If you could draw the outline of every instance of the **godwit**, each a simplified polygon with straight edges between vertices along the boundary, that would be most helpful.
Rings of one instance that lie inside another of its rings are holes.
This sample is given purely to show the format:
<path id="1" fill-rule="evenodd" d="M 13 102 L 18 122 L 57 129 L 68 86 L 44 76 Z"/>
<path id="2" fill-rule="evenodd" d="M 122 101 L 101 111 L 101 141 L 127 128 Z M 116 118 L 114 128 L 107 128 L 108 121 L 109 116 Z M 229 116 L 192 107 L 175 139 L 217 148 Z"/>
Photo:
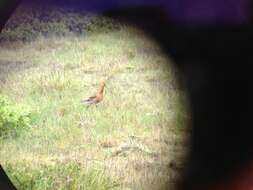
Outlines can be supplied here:
<path id="1" fill-rule="evenodd" d="M 83 103 L 87 105 L 96 104 L 97 104 L 103 100 L 104 94 L 105 81 L 103 79 L 100 83 L 99 88 L 95 96 L 92 96 L 88 98 L 81 101 Z"/>

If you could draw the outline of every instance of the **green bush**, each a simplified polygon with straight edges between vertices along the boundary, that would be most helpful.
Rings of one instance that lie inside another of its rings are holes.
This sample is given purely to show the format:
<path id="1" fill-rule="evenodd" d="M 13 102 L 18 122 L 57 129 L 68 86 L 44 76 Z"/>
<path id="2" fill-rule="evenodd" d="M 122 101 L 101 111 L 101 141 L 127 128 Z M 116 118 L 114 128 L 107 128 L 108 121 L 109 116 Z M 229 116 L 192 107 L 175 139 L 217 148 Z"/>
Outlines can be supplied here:
<path id="1" fill-rule="evenodd" d="M 31 113 L 30 108 L 24 105 L 16 105 L 11 102 L 8 98 L 8 97 L 0 95 L 0 137 L 2 137 L 11 134 L 18 134 L 18 131 L 21 129 L 27 128 L 31 123 Z"/>

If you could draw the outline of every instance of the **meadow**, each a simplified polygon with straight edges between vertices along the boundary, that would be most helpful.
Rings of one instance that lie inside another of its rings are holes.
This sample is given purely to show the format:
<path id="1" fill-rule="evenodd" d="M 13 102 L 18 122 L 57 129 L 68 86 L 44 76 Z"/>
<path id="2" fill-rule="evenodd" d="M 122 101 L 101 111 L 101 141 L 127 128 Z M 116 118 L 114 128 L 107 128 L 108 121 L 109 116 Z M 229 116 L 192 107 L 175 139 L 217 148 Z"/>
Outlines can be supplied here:
<path id="1" fill-rule="evenodd" d="M 23 105 L 29 107 L 31 118 L 28 126 L 23 129 L 15 129 L 19 135 L 8 135 L 0 138 L 0 162 L 15 185 L 18 189 L 41 190 L 61 189 L 72 190 L 80 189 L 91 190 L 99 190 L 120 189 L 124 190 L 165 189 L 169 186 L 173 186 L 178 176 L 178 172 L 183 164 L 183 158 L 187 149 L 187 121 L 189 117 L 186 93 L 177 83 L 177 72 L 171 59 L 165 55 L 158 45 L 142 32 L 132 27 L 125 25 L 103 29 L 104 25 L 92 24 L 77 34 L 72 31 L 64 34 L 53 33 L 45 35 L 41 33 L 33 37 L 21 38 L 14 41 L 13 32 L 3 31 L 1 39 L 13 36 L 7 40 L 1 42 L 0 51 L 0 95 L 7 97 L 14 106 Z M 100 104 L 88 107 L 79 102 L 83 99 L 95 93 L 102 79 L 106 80 L 105 95 L 104 99 Z M 62 18 L 66 20 L 78 17 L 72 13 Z M 54 20 L 58 24 L 54 24 L 55 28 L 66 25 Z M 37 20 L 37 26 L 43 22 Z M 19 32 L 24 36 L 29 34 Z M 53 24 L 47 20 L 48 25 Z"/>

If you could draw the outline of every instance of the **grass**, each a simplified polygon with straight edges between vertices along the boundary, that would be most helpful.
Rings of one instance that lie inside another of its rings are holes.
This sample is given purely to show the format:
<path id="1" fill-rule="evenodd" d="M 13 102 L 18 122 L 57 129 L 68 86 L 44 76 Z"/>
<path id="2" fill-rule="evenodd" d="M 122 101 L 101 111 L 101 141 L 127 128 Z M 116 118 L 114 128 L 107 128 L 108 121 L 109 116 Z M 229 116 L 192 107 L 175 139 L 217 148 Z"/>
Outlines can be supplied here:
<path id="1" fill-rule="evenodd" d="M 114 189 L 118 189 L 119 185 L 115 180 L 105 177 L 103 171 L 99 169 L 88 171 L 88 170 L 84 172 L 80 164 L 74 162 L 70 162 L 62 164 L 48 165 L 36 165 L 36 167 L 31 167 L 30 163 L 21 162 L 23 163 L 17 163 L 14 165 L 10 164 L 6 165 L 6 171 L 11 174 L 10 177 L 13 182 L 18 186 L 20 190 L 34 189 L 34 190 L 57 189 L 65 190 L 74 189 L 83 189 L 95 190 L 99 189 L 103 190 Z"/>
<path id="2" fill-rule="evenodd" d="M 109 189 L 166 189 L 166 185 L 174 183 L 177 172 L 169 168 L 169 162 L 176 161 L 180 165 L 186 149 L 183 145 L 184 139 L 183 137 L 187 119 L 187 104 L 184 92 L 178 88 L 172 61 L 164 55 L 157 45 L 136 29 L 123 27 L 109 33 L 95 32 L 85 36 L 79 35 L 40 37 L 28 43 L 19 43 L 15 42 L 0 47 L 0 93 L 7 96 L 15 102 L 24 104 L 30 107 L 35 118 L 32 127 L 18 137 L 1 140 L 0 161 L 18 189 Z M 100 79 L 106 79 L 105 98 L 101 104 L 88 108 L 81 104 L 80 100 L 95 93 Z"/>

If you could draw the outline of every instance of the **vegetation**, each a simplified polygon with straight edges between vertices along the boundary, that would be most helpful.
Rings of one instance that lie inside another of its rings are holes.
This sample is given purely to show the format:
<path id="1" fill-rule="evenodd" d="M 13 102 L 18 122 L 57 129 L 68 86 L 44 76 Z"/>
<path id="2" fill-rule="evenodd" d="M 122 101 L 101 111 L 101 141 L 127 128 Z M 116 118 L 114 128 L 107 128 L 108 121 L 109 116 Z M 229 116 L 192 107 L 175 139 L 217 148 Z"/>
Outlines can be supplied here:
<path id="1" fill-rule="evenodd" d="M 8 97 L 0 95 L 0 137 L 4 137 L 15 134 L 16 136 L 19 132 L 20 134 L 20 129 L 30 126 L 31 122 L 31 112 L 27 106 L 21 105 L 14 105 L 8 98 Z"/>
<path id="2" fill-rule="evenodd" d="M 16 117 L 24 119 L 15 119 L 14 127 L 31 126 L 17 137 L 0 139 L 0 161 L 18 189 L 95 189 L 99 190 L 110 189 L 164 189 L 169 184 L 173 184 L 177 176 L 177 171 L 170 167 L 171 162 L 181 165 L 185 150 L 185 128 L 188 116 L 185 94 L 178 86 L 176 80 L 176 71 L 171 60 L 165 56 L 158 46 L 141 32 L 135 29 L 106 20 L 96 25 L 100 17 L 88 17 L 91 22 L 85 25 L 80 24 L 81 31 L 73 32 L 79 22 L 83 23 L 88 18 L 77 13 L 63 12 L 50 10 L 40 19 L 32 15 L 24 16 L 31 21 L 24 21 L 22 16 L 14 15 L 1 35 L 0 57 L 0 84 L 1 94 L 11 100 L 14 106 L 9 112 L 17 110 Z M 98 106 L 86 107 L 80 103 L 81 99 L 86 98 L 96 92 L 100 79 L 106 79 L 105 98 Z M 0 109 L 5 111 L 7 103 L 1 103 Z M 16 105 L 26 105 L 29 109 L 17 108 Z M 8 121 L 14 118 L 6 119 L 0 111 L 0 122 L 3 117 Z M 100 29 L 106 26 L 105 22 L 111 22 L 107 29 Z M 0 125 L 1 132 L 5 130 L 6 125 Z M 6 102 L 5 98 L 1 98 L 0 102 Z M 23 11 L 17 10 L 19 14 Z M 59 35 L 58 31 L 64 35 Z"/>
<path id="3" fill-rule="evenodd" d="M 30 42 L 42 36 L 44 37 L 55 36 L 83 35 L 87 35 L 87 34 L 92 32 L 92 33 L 101 31 L 105 32 L 105 31 L 109 32 L 113 29 L 120 29 L 120 24 L 112 21 L 111 19 L 96 15 L 88 14 L 87 12 L 81 11 L 77 12 L 72 9 L 67 9 L 59 8 L 57 9 L 48 7 L 45 12 L 44 9 L 46 8 L 38 7 L 35 8 L 33 7 L 22 6 L 15 12 L 7 23 L 0 36 L 0 42 L 11 42 L 15 41 Z"/>
<path id="4" fill-rule="evenodd" d="M 67 190 L 72 189 L 84 189 L 95 190 L 99 189 L 104 190 L 118 189 L 119 184 L 114 180 L 104 176 L 103 171 L 99 170 L 84 171 L 78 163 L 74 162 L 70 162 L 63 165 L 62 164 L 48 165 L 38 165 L 35 167 L 27 163 L 17 163 L 13 165 L 11 164 L 6 165 L 6 170 L 10 175 L 11 180 L 17 185 L 19 190 L 25 190 L 29 189 L 34 190 L 57 189 Z"/>

